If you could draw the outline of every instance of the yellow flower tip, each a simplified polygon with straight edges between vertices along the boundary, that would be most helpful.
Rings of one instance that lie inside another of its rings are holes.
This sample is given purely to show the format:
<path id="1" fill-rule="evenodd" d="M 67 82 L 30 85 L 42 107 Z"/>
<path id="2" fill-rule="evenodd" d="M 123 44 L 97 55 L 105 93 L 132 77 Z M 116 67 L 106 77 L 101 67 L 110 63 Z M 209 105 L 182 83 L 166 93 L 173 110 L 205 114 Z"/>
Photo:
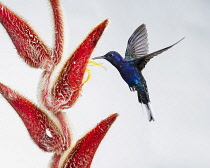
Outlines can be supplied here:
<path id="1" fill-rule="evenodd" d="M 97 62 L 93 60 L 89 60 L 87 67 L 88 66 L 93 66 L 97 65 L 105 69 L 106 70 L 107 70 L 105 66 L 104 66 L 100 63 Z M 86 67 L 87 76 L 88 77 L 84 80 L 83 85 L 89 81 L 92 75 L 91 70 L 87 68 Z"/>
<path id="2" fill-rule="evenodd" d="M 104 65 L 93 60 L 89 60 L 88 66 L 93 66 L 97 65 L 105 69 L 106 71 L 106 67 L 104 66 L 102 66 Z"/>
<path id="3" fill-rule="evenodd" d="M 83 85 L 89 81 L 92 75 L 90 69 L 87 69 L 86 67 L 87 77 L 83 83 Z"/>

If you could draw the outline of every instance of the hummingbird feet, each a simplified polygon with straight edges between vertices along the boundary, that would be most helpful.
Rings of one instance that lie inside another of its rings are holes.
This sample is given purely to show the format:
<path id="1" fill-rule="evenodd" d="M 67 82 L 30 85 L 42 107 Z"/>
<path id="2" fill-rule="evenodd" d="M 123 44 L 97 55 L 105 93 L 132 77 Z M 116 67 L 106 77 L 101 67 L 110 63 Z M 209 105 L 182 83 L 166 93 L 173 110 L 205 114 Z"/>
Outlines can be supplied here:
<path id="1" fill-rule="evenodd" d="M 130 91 L 134 92 L 135 90 L 136 92 L 136 87 L 134 86 L 129 86 Z"/>

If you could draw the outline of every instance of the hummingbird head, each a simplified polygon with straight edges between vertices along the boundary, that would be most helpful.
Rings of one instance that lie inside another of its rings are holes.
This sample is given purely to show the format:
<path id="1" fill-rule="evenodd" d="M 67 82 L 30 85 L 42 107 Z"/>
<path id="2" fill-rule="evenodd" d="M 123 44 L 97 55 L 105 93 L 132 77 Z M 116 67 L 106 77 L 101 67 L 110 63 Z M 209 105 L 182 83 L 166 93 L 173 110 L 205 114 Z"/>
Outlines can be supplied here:
<path id="1" fill-rule="evenodd" d="M 94 56 L 93 60 L 98 59 L 106 59 L 108 61 L 112 63 L 117 62 L 119 62 L 123 60 L 123 59 L 120 54 L 115 51 L 111 51 L 109 52 L 103 56 L 95 57 Z"/>

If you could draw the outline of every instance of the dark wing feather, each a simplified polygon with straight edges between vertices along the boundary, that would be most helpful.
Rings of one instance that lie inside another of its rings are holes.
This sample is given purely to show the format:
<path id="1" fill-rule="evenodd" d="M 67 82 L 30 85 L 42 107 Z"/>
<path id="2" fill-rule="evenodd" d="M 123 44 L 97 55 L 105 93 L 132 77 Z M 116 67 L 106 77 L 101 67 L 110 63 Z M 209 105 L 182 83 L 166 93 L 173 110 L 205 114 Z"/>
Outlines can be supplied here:
<path id="1" fill-rule="evenodd" d="M 131 36 L 128 41 L 127 48 L 125 54 L 125 59 L 128 60 L 133 60 L 137 58 L 139 58 L 148 54 L 148 43 L 146 26 L 147 25 L 143 24 L 137 28 Z"/>
<path id="2" fill-rule="evenodd" d="M 178 43 L 184 39 L 183 37 L 182 39 L 177 42 L 174 44 L 170 46 L 165 48 L 152 53 L 144 56 L 134 61 L 137 63 L 137 64 L 139 68 L 139 70 L 142 70 L 145 66 L 147 63 L 148 62 L 149 62 L 152 57 L 153 59 L 153 57 L 158 55 L 167 50 L 171 48 Z"/>

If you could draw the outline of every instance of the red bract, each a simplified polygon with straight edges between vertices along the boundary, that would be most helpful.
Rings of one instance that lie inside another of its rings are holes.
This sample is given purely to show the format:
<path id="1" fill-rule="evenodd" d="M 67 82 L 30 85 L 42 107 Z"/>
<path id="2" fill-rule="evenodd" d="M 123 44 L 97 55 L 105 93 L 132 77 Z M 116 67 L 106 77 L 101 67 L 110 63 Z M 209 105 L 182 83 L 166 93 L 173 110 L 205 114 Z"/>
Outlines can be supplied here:
<path id="1" fill-rule="evenodd" d="M 102 121 L 93 129 L 81 139 L 80 139 L 72 150 L 69 154 L 67 158 L 64 163 L 64 167 L 67 168 L 89 168 L 91 164 L 93 157 L 101 141 L 112 124 L 115 120 L 118 115 L 119 114 L 114 114 Z"/>
<path id="2" fill-rule="evenodd" d="M 52 152 L 50 151 L 58 152 L 63 151 L 61 150 L 68 148 L 65 146 L 62 130 L 61 131 L 58 121 L 56 126 L 56 121 L 54 121 L 43 111 L 36 106 L 31 102 L 11 89 L 0 83 L 0 92 L 3 96 L 11 105 L 16 111 L 24 123 L 29 133 L 34 141 L 39 147 L 45 151 Z"/>
<path id="3" fill-rule="evenodd" d="M 76 101 L 80 94 L 80 93 L 82 86 L 83 78 L 88 61 L 93 50 L 94 49 L 108 22 L 108 20 L 105 20 L 105 21 L 98 25 L 86 38 L 79 46 L 65 63 L 58 77 L 53 85 L 52 91 L 51 89 L 45 86 L 49 86 L 50 76 L 51 78 L 51 72 L 49 71 L 45 71 L 43 75 L 43 80 L 41 84 L 42 87 L 41 92 L 41 98 L 43 102 L 44 105 L 50 110 L 55 112 L 59 110 L 68 108 L 72 106 Z"/>
<path id="4" fill-rule="evenodd" d="M 52 106 L 59 108 L 57 109 L 63 109 L 71 107 L 76 101 L 80 93 L 80 92 L 82 85 L 83 78 L 87 64 L 91 54 L 97 43 L 102 33 L 108 22 L 108 20 L 105 20 L 105 21 L 98 25 L 87 37 L 81 44 L 67 61 L 64 66 L 55 83 L 53 86 L 52 91 L 51 93 L 53 97 L 52 96 L 53 102 L 56 103 Z"/>
<path id="5" fill-rule="evenodd" d="M 50 48 L 45 45 L 44 43 L 32 28 L 28 25 L 26 21 L 19 17 L 1 3 L 0 4 L 0 21 L 8 33 L 17 50 L 19 55 L 24 59 L 27 64 L 33 67 L 38 68 L 48 68 L 50 64 L 51 60 L 51 53 Z"/>
<path id="6" fill-rule="evenodd" d="M 91 164 L 92 160 L 97 149 L 103 138 L 104 137 L 111 126 L 116 119 L 118 115 L 119 114 L 115 113 L 103 120 L 94 128 L 92 130 L 79 140 L 78 140 L 76 144 L 70 152 L 69 152 L 66 157 L 66 153 L 62 154 L 55 154 L 52 159 L 51 166 L 51 168 L 55 168 L 59 167 L 66 168 L 89 168 Z"/>
<path id="7" fill-rule="evenodd" d="M 42 75 L 39 88 L 41 106 L 37 106 L 27 99 L 8 87 L 0 83 L 0 92 L 16 111 L 24 123 L 33 141 L 43 150 L 49 152 L 55 152 L 51 164 L 51 168 L 56 168 L 60 167 L 64 168 L 86 168 L 90 167 L 94 155 L 101 141 L 116 118 L 118 114 L 114 114 L 102 121 L 93 129 L 77 142 L 75 146 L 71 146 L 71 134 L 66 115 L 66 114 L 60 110 L 71 107 L 76 102 L 82 88 L 85 70 L 91 54 L 102 34 L 108 22 L 108 20 L 103 21 L 102 23 L 95 27 L 69 58 L 64 65 L 53 84 L 50 83 L 55 66 L 60 63 L 60 60 L 63 54 L 64 35 L 62 14 L 59 0 L 49 0 L 52 8 L 54 21 L 54 29 L 55 33 L 54 37 L 54 46 L 51 48 L 45 45 L 44 43 L 31 27 L 21 18 L 15 14 L 1 3 L 0 4 L 0 22 L 7 31 L 19 54 L 29 66 L 36 68 L 41 68 L 45 69 Z"/>

